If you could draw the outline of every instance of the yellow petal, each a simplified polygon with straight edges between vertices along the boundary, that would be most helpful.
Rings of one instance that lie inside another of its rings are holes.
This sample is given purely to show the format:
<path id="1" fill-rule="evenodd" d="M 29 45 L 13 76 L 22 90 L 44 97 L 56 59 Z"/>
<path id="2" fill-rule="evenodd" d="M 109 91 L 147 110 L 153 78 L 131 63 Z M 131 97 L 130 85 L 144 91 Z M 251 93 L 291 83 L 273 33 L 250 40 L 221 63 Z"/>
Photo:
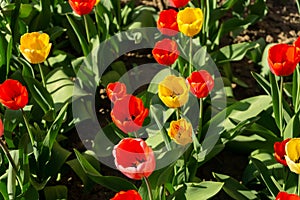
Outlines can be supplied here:
<path id="1" fill-rule="evenodd" d="M 298 163 L 296 163 L 293 161 L 287 156 L 285 156 L 286 161 L 288 166 L 291 171 L 295 173 L 300 174 L 300 164 Z"/>

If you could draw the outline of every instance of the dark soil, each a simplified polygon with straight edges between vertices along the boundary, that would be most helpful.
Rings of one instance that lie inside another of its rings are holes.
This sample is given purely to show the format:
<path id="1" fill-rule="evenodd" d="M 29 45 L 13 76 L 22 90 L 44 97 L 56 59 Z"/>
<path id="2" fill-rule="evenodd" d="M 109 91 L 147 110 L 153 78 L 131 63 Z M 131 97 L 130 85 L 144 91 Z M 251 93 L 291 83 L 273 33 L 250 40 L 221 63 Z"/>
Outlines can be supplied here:
<path id="1" fill-rule="evenodd" d="M 288 43 L 292 43 L 300 34 L 300 17 L 296 5 L 294 1 L 272 1 L 267 1 L 269 10 L 267 16 L 255 25 L 242 32 L 238 37 L 234 39 L 228 36 L 225 43 L 235 43 L 247 41 L 254 41 L 260 38 L 264 38 L 267 43 L 279 42 Z M 227 174 L 240 181 L 244 170 L 248 163 L 248 155 L 235 153 L 229 149 L 226 149 L 199 169 L 198 175 L 201 180 L 214 180 L 212 172 Z M 68 199 L 81 200 L 79 199 L 100 200 L 107 200 L 114 196 L 114 192 L 96 184 L 91 191 L 85 191 L 81 181 L 71 169 L 66 166 L 65 173 L 59 183 L 67 186 L 69 190 L 69 194 Z M 249 86 L 246 88 L 236 84 L 232 84 L 234 95 L 236 99 L 242 99 L 264 93 L 252 77 L 250 72 L 253 71 L 260 73 L 261 67 L 246 59 L 240 62 L 232 63 L 232 71 L 234 76 L 239 78 Z M 152 60 L 151 51 L 141 52 L 137 52 L 125 55 L 121 58 L 125 63 L 130 65 L 134 64 L 145 63 L 145 59 Z M 109 118 L 110 107 L 110 103 L 107 99 L 104 88 L 100 89 L 101 108 L 97 108 L 99 116 L 104 121 Z M 75 131 L 69 136 L 70 142 L 68 146 L 71 151 L 76 148 L 82 151 L 85 149 Z M 161 0 L 141 0 L 136 3 L 153 6 L 160 10 L 166 6 L 166 2 Z M 104 175 L 114 175 L 124 177 L 120 172 L 109 168 L 101 164 L 101 173 Z M 219 200 L 227 200 L 232 199 L 223 191 L 212 199 Z"/>

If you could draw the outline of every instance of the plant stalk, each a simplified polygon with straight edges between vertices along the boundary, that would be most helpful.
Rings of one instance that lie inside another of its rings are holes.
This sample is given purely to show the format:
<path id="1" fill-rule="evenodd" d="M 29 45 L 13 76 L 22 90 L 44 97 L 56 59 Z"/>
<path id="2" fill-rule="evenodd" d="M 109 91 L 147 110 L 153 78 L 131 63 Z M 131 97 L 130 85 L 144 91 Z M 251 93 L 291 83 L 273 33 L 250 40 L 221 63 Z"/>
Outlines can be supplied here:
<path id="1" fill-rule="evenodd" d="M 283 124 L 284 120 L 283 113 L 283 78 L 281 75 L 280 80 L 280 88 L 279 101 L 281 106 L 280 106 L 279 111 L 279 115 L 280 121 L 279 119 L 279 124 L 280 134 L 282 138 L 283 136 Z"/>
<path id="2" fill-rule="evenodd" d="M 38 65 L 41 77 L 42 81 L 43 87 L 46 88 L 46 85 L 45 78 L 41 64 L 39 63 Z"/>
<path id="3" fill-rule="evenodd" d="M 88 25 L 87 16 L 85 15 L 83 15 L 85 27 L 87 38 L 88 44 L 90 41 L 90 37 Z"/>
<path id="4" fill-rule="evenodd" d="M 146 177 L 144 177 L 145 182 L 147 187 L 149 198 L 149 200 L 153 200 L 153 196 L 150 183 L 148 178 Z"/>
<path id="5" fill-rule="evenodd" d="M 199 115 L 198 128 L 197 132 L 198 136 L 198 140 L 200 143 L 201 134 L 202 130 L 202 126 L 203 110 L 203 99 L 201 98 L 199 98 Z"/>
<path id="6" fill-rule="evenodd" d="M 21 179 L 19 175 L 18 174 L 18 170 L 16 165 L 7 147 L 4 143 L 2 139 L 0 139 L 0 145 L 6 156 L 16 175 L 16 177 L 18 181 L 22 191 L 23 191 L 23 187 Z"/>
<path id="7" fill-rule="evenodd" d="M 189 51 L 189 66 L 188 77 L 192 72 L 193 71 L 192 68 L 193 68 L 192 61 L 193 56 L 192 53 L 192 45 L 193 47 L 192 42 L 192 37 L 190 37 L 190 41 L 188 42 L 190 42 Z"/>

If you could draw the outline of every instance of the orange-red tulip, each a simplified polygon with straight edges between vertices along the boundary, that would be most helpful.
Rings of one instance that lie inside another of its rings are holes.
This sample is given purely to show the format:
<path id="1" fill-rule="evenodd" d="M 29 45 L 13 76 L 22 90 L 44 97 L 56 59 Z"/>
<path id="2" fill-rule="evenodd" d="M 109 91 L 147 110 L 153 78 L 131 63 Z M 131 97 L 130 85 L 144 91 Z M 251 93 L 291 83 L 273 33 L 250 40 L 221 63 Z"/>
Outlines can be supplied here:
<path id="1" fill-rule="evenodd" d="M 287 163 L 285 159 L 286 151 L 285 153 L 285 149 L 286 143 L 291 139 L 289 138 L 281 142 L 275 142 L 274 145 L 274 154 L 275 152 L 274 156 L 277 162 L 278 162 L 284 165 L 285 166 L 287 166 Z"/>
<path id="2" fill-rule="evenodd" d="M 154 47 L 152 51 L 153 56 L 158 63 L 162 65 L 171 65 L 175 62 L 179 55 L 178 47 L 176 42 L 170 39 L 166 38 L 162 40 L 157 42 Z"/>
<path id="3" fill-rule="evenodd" d="M 106 90 L 108 98 L 113 102 L 114 102 L 119 99 L 123 97 L 123 96 L 127 94 L 126 87 L 127 86 L 123 83 L 119 82 L 114 82 L 116 83 L 109 83 L 107 86 Z"/>
<path id="4" fill-rule="evenodd" d="M 142 199 L 139 193 L 135 190 L 129 190 L 127 191 L 121 191 L 119 192 L 112 198 L 109 200 L 142 200 Z"/>
<path id="5" fill-rule="evenodd" d="M 189 0 L 169 0 L 170 6 L 178 8 L 183 7 L 188 4 Z"/>
<path id="6" fill-rule="evenodd" d="M 214 81 L 211 75 L 205 70 L 201 70 L 193 72 L 192 72 L 190 76 L 187 78 L 187 82 L 188 82 L 190 86 L 190 90 L 192 94 L 193 94 L 198 98 L 203 98 L 207 96 L 208 96 L 209 92 L 213 89 L 214 85 Z"/>
<path id="7" fill-rule="evenodd" d="M 300 200 L 300 197 L 298 195 L 294 194 L 290 194 L 286 192 L 279 192 L 278 195 L 277 195 L 275 200 Z"/>
<path id="8" fill-rule="evenodd" d="M 277 44 L 269 48 L 268 55 L 268 62 L 270 69 L 272 73 L 278 76 L 286 76 L 291 75 L 294 71 L 299 61 L 298 55 L 298 51 L 296 47 L 291 45 L 285 44 Z"/>
<path id="9" fill-rule="evenodd" d="M 112 120 L 118 128 L 120 128 L 124 133 L 133 132 L 139 130 L 142 126 L 145 119 L 148 115 L 149 111 L 147 108 L 145 108 L 141 99 L 132 95 L 125 95 L 123 98 L 119 99 L 114 102 L 114 106 L 111 112 L 111 116 Z"/>
<path id="10" fill-rule="evenodd" d="M 8 108 L 13 110 L 17 110 L 23 108 L 27 105 L 28 101 L 28 93 L 26 87 L 22 85 L 19 81 L 10 79 L 9 79 L 0 84 L 0 103 L 1 103 Z"/>
<path id="11" fill-rule="evenodd" d="M 81 15 L 89 14 L 92 10 L 96 3 L 96 0 L 69 0 L 69 3 L 71 7 L 76 14 Z"/>
<path id="12" fill-rule="evenodd" d="M 161 33 L 166 35 L 173 36 L 177 34 L 179 30 L 178 29 L 177 18 L 177 14 L 178 12 L 172 9 L 167 9 L 169 10 L 164 10 L 160 12 L 159 17 L 157 22 L 157 26 Z"/>
<path id="13" fill-rule="evenodd" d="M 147 145 L 145 141 L 139 138 L 124 138 L 115 146 L 113 151 L 113 155 L 115 159 L 115 164 L 118 170 L 120 170 L 123 174 L 132 179 L 139 180 L 145 177 L 149 177 L 155 169 L 156 162 L 153 150 Z"/>

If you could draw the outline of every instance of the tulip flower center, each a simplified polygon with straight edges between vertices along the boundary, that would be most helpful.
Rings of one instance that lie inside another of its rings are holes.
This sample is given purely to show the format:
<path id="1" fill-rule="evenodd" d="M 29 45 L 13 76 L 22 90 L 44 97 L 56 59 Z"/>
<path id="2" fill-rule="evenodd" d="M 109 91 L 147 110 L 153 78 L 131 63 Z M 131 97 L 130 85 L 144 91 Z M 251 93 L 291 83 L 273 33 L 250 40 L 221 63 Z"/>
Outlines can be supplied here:
<path id="1" fill-rule="evenodd" d="M 136 161 L 132 163 L 132 167 L 133 167 L 137 168 L 139 164 L 146 162 L 145 161 L 145 159 L 141 158 L 143 159 L 136 158 Z"/>

